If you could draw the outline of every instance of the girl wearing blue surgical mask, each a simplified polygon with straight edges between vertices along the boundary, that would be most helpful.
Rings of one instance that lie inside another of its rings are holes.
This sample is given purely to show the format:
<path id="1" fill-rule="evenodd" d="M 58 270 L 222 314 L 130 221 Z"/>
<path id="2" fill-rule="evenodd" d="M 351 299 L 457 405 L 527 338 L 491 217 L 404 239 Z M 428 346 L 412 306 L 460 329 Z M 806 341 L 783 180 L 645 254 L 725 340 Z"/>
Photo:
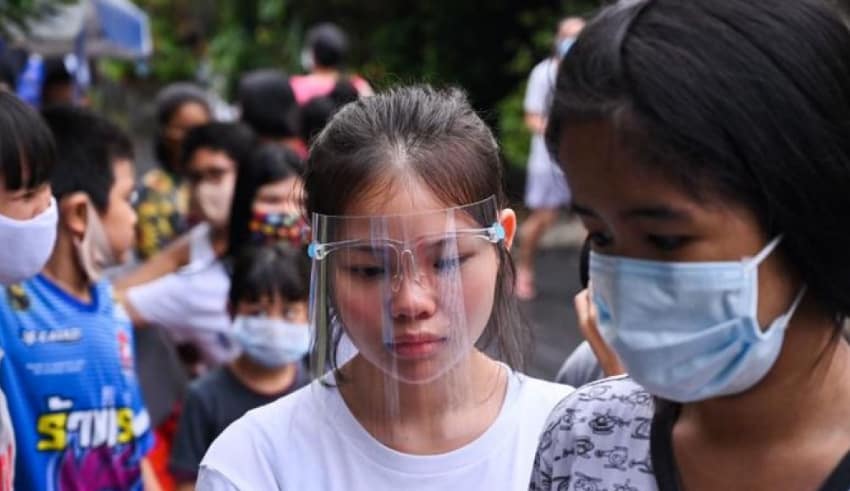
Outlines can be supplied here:
<path id="1" fill-rule="evenodd" d="M 181 490 L 193 489 L 201 459 L 212 441 L 230 424 L 249 410 L 270 402 L 303 386 L 309 378 L 302 362 L 310 347 L 310 337 L 307 322 L 308 268 L 306 257 L 301 251 L 286 244 L 278 244 L 273 246 L 244 248 L 234 263 L 229 296 L 229 308 L 233 321 L 232 337 L 243 353 L 231 363 L 207 373 L 190 386 L 171 453 L 170 468 Z"/>
<path id="2" fill-rule="evenodd" d="M 540 442 L 530 489 L 619 489 L 662 490 L 770 489 L 845 490 L 850 488 L 850 349 L 840 330 L 850 311 L 850 229 L 846 226 L 850 197 L 850 33 L 837 14 L 815 0 L 710 1 L 640 0 L 612 5 L 591 22 L 567 55 L 559 72 L 547 136 L 548 144 L 563 166 L 574 193 L 574 207 L 588 229 L 593 245 L 590 262 L 590 292 L 602 336 L 618 355 L 629 375 L 593 382 L 564 399 L 550 417 Z"/>

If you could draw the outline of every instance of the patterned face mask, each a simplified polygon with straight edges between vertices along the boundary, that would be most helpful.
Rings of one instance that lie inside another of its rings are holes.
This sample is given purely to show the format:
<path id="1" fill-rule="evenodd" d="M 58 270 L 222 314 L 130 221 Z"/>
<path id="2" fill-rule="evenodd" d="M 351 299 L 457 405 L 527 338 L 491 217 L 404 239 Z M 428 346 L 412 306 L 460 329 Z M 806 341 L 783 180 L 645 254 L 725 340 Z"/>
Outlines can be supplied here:
<path id="1" fill-rule="evenodd" d="M 271 244 L 282 241 L 287 242 L 296 247 L 300 247 L 306 244 L 309 238 L 309 227 L 303 216 L 299 213 L 254 213 L 249 225 L 249 229 L 251 233 L 251 243 L 256 244 Z"/>

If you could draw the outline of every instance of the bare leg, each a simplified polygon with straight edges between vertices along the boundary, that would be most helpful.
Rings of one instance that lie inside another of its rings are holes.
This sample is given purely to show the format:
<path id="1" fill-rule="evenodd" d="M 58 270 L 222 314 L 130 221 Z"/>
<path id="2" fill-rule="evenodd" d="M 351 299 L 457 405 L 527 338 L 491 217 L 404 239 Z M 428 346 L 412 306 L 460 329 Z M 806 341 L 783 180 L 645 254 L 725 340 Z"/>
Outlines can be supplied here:
<path id="1" fill-rule="evenodd" d="M 534 264 L 539 243 L 545 233 L 554 223 L 558 216 L 558 209 L 537 209 L 532 211 L 519 230 L 520 247 L 515 290 L 517 297 L 524 300 L 532 299 L 536 294 L 534 279 Z"/>

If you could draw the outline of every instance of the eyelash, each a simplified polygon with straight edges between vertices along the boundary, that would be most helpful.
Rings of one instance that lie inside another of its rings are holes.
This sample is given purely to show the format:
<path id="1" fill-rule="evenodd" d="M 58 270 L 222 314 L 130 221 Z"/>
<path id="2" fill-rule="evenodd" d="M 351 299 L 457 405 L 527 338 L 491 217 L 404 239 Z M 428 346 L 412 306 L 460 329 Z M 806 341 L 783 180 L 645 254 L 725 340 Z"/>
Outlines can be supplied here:
<path id="1" fill-rule="evenodd" d="M 352 266 L 347 268 L 350 274 L 361 278 L 365 280 L 373 280 L 385 273 L 385 268 L 376 266 Z M 455 257 L 441 259 L 434 262 L 433 266 L 436 272 L 440 273 L 444 273 L 460 267 L 472 256 L 464 255 Z"/>
<path id="2" fill-rule="evenodd" d="M 691 242 L 693 238 L 689 236 L 679 235 L 673 235 L 669 236 L 661 235 L 649 235 L 645 238 L 652 246 L 659 250 L 667 252 L 674 251 L 686 245 Z M 614 241 L 610 236 L 597 232 L 588 234 L 588 238 L 594 246 L 602 248 L 610 246 Z"/>
<path id="3" fill-rule="evenodd" d="M 650 235 L 646 239 L 655 247 L 664 251 L 673 251 L 687 245 L 693 238 L 686 236 L 672 236 Z"/>

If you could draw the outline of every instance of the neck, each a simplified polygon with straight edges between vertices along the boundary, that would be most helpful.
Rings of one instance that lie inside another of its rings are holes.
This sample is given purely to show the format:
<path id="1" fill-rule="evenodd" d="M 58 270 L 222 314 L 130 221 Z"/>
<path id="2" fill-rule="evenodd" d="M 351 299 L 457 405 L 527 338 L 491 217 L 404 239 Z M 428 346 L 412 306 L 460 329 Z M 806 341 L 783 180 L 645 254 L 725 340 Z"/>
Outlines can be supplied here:
<path id="1" fill-rule="evenodd" d="M 846 423 L 846 416 L 850 408 L 850 347 L 842 337 L 837 335 L 834 321 L 820 313 L 811 303 L 805 301 L 786 331 L 782 349 L 778 358 L 768 375 L 753 388 L 741 394 L 704 401 L 684 406 L 679 421 L 692 423 L 697 430 L 711 440 L 719 443 L 763 445 L 773 439 L 805 434 L 817 434 L 827 429 L 831 433 L 840 428 L 850 436 L 850 428 Z"/>
<path id="2" fill-rule="evenodd" d="M 77 259 L 76 249 L 70 236 L 60 230 L 52 253 L 42 272 L 47 277 L 71 295 L 85 302 L 91 301 L 90 282 Z"/>
<path id="3" fill-rule="evenodd" d="M 485 431 L 497 417 L 505 397 L 508 380 L 501 365 L 475 349 L 468 357 L 436 380 L 421 384 L 404 383 L 390 376 L 359 355 L 342 369 L 345 380 L 338 384 L 341 394 L 354 416 L 373 436 L 386 445 L 401 451 L 418 454 L 432 454 L 453 450 L 472 441 Z"/>
<path id="4" fill-rule="evenodd" d="M 255 362 L 245 355 L 241 355 L 229 365 L 232 372 L 237 379 L 253 391 L 263 395 L 272 396 L 278 395 L 286 391 L 291 387 L 295 380 L 297 372 L 297 363 L 290 363 L 278 368 L 268 368 Z"/>
<path id="5" fill-rule="evenodd" d="M 335 78 L 339 76 L 340 72 L 338 69 L 330 67 L 315 66 L 312 71 L 312 75 L 317 75 L 331 77 Z"/>
<path id="6" fill-rule="evenodd" d="M 213 249 L 217 257 L 222 257 L 228 249 L 228 227 L 225 226 L 220 228 L 212 227 L 210 233 L 210 238 Z"/>

